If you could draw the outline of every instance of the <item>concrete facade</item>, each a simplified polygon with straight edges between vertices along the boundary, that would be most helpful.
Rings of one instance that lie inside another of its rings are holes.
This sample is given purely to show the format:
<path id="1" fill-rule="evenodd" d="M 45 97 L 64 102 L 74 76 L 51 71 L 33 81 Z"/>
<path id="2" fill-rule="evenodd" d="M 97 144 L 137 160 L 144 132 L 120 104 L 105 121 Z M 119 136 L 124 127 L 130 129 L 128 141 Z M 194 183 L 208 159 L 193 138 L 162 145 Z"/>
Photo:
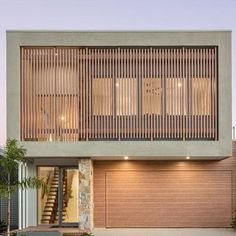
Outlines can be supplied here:
<path id="1" fill-rule="evenodd" d="M 85 157 L 90 156 L 99 159 L 105 159 L 122 158 L 125 154 L 135 159 L 183 159 L 187 156 L 191 156 L 194 159 L 221 159 L 232 155 L 231 137 L 231 75 L 231 32 L 227 31 L 211 31 L 205 32 L 201 31 L 177 32 L 26 32 L 8 31 L 7 36 L 7 136 L 20 139 L 20 47 L 23 46 L 119 46 L 177 46 L 200 46 L 205 45 L 214 46 L 218 46 L 219 62 L 218 74 L 219 76 L 219 118 L 219 140 L 213 141 L 176 141 L 172 142 L 166 141 L 138 141 L 138 146 L 136 141 L 124 141 L 120 142 L 116 141 L 62 142 L 21 142 L 28 150 L 27 156 L 36 157 L 44 156 L 53 157 L 74 156 Z"/>

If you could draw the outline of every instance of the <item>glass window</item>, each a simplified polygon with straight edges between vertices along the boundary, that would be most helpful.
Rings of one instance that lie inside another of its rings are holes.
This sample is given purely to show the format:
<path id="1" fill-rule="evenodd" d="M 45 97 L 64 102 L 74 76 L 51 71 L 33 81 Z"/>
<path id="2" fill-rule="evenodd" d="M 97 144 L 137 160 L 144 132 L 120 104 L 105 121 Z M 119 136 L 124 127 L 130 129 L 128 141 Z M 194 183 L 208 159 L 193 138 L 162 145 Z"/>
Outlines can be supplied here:
<path id="1" fill-rule="evenodd" d="M 93 84 L 92 88 L 92 94 L 93 104 L 92 102 L 93 110 L 93 115 L 112 115 L 112 79 L 110 78 L 95 78 L 97 79 L 93 79 L 92 84 Z"/>
<path id="2" fill-rule="evenodd" d="M 116 111 L 117 115 L 133 115 L 137 114 L 137 88 L 138 90 L 137 83 L 137 79 L 135 78 L 117 78 L 116 81 Z"/>
<path id="3" fill-rule="evenodd" d="M 48 187 L 48 192 L 45 192 L 39 188 L 38 193 L 38 224 L 53 224 L 74 223 L 78 223 L 79 217 L 79 196 L 78 188 L 79 184 L 78 175 L 78 168 L 71 168 L 47 167 L 38 167 L 38 177 L 44 180 Z M 60 211 L 57 210 L 60 209 Z"/>
<path id="4" fill-rule="evenodd" d="M 166 97 L 165 95 L 166 101 L 166 114 L 171 115 L 186 115 L 187 111 L 187 102 L 189 102 L 187 99 L 187 83 L 185 78 L 166 78 Z"/>
<path id="5" fill-rule="evenodd" d="M 38 223 L 41 224 L 54 224 L 58 223 L 58 189 L 59 173 L 59 169 L 56 167 L 39 167 L 38 170 L 38 177 L 44 180 L 48 187 L 48 192 L 45 192 L 40 189 L 38 191 Z"/>
<path id="6" fill-rule="evenodd" d="M 159 78 L 145 78 L 142 80 L 143 84 L 142 89 L 143 87 L 142 98 L 142 108 L 143 114 L 161 114 L 162 106 L 162 90 L 161 79 Z"/>
<path id="7" fill-rule="evenodd" d="M 195 115 L 209 115 L 211 114 L 212 104 L 212 92 L 214 92 L 214 90 L 212 90 L 211 80 L 208 78 L 193 78 L 192 81 L 192 114 Z"/>

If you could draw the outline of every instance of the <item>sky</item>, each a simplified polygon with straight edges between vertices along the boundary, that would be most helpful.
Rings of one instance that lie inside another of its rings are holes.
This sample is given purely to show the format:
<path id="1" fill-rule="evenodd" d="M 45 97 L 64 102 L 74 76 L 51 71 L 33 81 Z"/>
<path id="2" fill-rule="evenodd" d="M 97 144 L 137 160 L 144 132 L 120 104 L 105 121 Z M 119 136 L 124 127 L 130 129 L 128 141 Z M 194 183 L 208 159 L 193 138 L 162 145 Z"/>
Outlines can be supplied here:
<path id="1" fill-rule="evenodd" d="M 100 31 L 109 30 L 130 30 L 134 31 L 143 30 L 208 30 L 232 30 L 232 82 L 233 80 L 232 91 L 236 90 L 236 40 L 235 36 L 236 28 L 236 0 L 137 0 L 39 0 L 35 1 L 29 0 L 0 0 L 0 146 L 5 144 L 6 136 L 6 30 L 92 30 Z M 236 126 L 236 93 L 234 91 L 233 95 L 233 125 Z"/>

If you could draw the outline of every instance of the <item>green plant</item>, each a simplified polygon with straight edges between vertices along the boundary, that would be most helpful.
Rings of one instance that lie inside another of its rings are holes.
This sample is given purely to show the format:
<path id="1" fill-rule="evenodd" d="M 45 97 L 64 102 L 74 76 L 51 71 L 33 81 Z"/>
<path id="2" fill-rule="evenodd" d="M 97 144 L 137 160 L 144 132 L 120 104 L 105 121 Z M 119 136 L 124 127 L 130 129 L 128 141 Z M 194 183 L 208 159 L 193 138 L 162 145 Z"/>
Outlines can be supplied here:
<path id="1" fill-rule="evenodd" d="M 235 231 L 236 229 L 236 209 L 234 212 L 234 217 L 232 219 L 231 226 Z"/>
<path id="2" fill-rule="evenodd" d="M 0 230 L 1 230 L 7 226 L 6 222 L 4 220 L 0 220 Z"/>
<path id="3" fill-rule="evenodd" d="M 81 236 L 93 236 L 95 235 L 91 232 L 92 233 L 82 233 Z"/>
<path id="4" fill-rule="evenodd" d="M 10 213 L 11 197 L 12 193 L 16 192 L 18 188 L 24 189 L 35 188 L 42 188 L 47 190 L 47 186 L 42 180 L 35 177 L 31 177 L 25 178 L 20 181 L 16 178 L 18 170 L 18 166 L 22 164 L 27 162 L 25 157 L 26 153 L 26 149 L 22 146 L 18 146 L 18 143 L 16 139 L 7 139 L 6 144 L 4 151 L 3 157 L 0 161 L 0 169 L 1 167 L 0 176 L 0 197 L 4 197 L 7 198 L 7 231 L 9 235 L 10 229 L 10 219 L 11 211 Z"/>
<path id="5" fill-rule="evenodd" d="M 12 236 L 17 236 L 17 233 L 16 232 L 12 232 L 11 235 Z M 23 235 L 19 235 L 22 236 L 27 236 L 25 235 L 21 234 Z"/>

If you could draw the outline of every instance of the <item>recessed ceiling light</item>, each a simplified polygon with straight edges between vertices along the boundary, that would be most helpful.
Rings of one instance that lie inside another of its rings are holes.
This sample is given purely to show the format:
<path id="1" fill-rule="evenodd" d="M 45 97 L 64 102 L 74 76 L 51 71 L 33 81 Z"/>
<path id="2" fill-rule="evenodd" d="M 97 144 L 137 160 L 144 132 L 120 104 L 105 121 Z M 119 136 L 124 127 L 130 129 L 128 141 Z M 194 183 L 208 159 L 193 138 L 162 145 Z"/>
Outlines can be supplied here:
<path id="1" fill-rule="evenodd" d="M 130 157 L 126 156 L 125 155 L 124 160 L 128 160 L 129 158 Z"/>
<path id="2" fill-rule="evenodd" d="M 188 160 L 191 158 L 188 156 L 185 158 Z"/>

